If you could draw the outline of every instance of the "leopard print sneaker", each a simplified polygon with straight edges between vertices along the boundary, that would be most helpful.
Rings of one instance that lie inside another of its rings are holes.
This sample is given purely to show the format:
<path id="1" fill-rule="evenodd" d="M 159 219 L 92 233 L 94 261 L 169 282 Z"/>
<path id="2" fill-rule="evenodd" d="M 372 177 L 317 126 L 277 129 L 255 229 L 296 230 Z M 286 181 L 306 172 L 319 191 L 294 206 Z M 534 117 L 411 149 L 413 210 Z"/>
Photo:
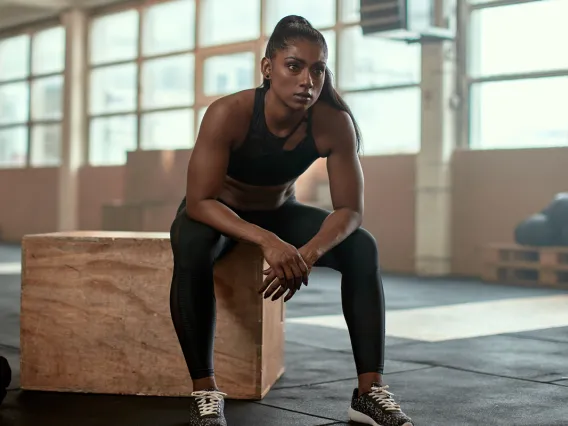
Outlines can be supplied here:
<path id="1" fill-rule="evenodd" d="M 403 413 L 400 407 L 393 399 L 393 394 L 387 391 L 388 387 L 376 383 L 372 386 L 371 391 L 360 396 L 358 394 L 358 388 L 354 389 L 351 405 L 349 409 L 349 416 L 350 420 L 363 424 L 375 426 L 415 426 L 410 417 Z"/>
<path id="2" fill-rule="evenodd" d="M 190 406 L 190 415 L 189 426 L 227 426 L 226 420 L 224 414 L 224 397 L 228 395 L 215 389 L 208 389 L 206 390 L 192 392 L 191 396 L 193 397 Z"/>

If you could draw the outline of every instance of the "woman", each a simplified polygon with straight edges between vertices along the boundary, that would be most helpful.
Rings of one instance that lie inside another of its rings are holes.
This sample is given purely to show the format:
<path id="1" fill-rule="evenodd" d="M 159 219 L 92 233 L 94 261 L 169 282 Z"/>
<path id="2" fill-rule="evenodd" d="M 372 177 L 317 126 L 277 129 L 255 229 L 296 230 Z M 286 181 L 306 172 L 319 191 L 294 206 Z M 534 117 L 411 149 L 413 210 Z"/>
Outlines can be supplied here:
<path id="1" fill-rule="evenodd" d="M 363 213 L 363 178 L 358 155 L 360 134 L 350 111 L 334 89 L 326 64 L 328 52 L 324 36 L 300 16 L 287 16 L 278 23 L 270 39 L 262 62 L 263 86 L 224 97 L 211 105 L 205 114 L 189 164 L 186 194 L 171 228 L 174 269 L 171 292 L 171 314 L 193 383 L 193 394 L 190 425 L 225 425 L 223 394 L 216 385 L 213 366 L 213 349 L 216 311 L 213 278 L 213 263 L 239 240 L 256 244 L 260 247 L 269 266 L 261 293 L 267 298 L 289 300 L 302 285 L 307 285 L 312 266 L 330 267 L 342 273 L 342 304 L 351 339 L 358 378 L 358 387 L 354 390 L 349 411 L 352 420 L 372 425 L 392 426 L 413 425 L 395 402 L 382 381 L 385 341 L 385 306 L 376 243 L 372 236 L 360 227 Z M 330 212 L 301 204 L 294 197 L 294 181 L 319 157 L 326 157 L 334 210 Z"/>

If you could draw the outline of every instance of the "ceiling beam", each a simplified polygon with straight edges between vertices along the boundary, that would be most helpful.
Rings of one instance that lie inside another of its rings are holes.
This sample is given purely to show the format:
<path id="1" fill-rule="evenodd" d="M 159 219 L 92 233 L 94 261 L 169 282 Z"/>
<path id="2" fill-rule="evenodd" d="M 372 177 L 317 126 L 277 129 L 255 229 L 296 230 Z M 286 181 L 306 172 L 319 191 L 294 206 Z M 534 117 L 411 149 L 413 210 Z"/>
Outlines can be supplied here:
<path id="1" fill-rule="evenodd" d="M 63 9 L 72 6 L 72 0 L 0 0 L 0 6 L 6 5 L 15 6 L 20 6 L 39 9 L 48 10 L 52 9 L 54 10 L 59 9 Z"/>

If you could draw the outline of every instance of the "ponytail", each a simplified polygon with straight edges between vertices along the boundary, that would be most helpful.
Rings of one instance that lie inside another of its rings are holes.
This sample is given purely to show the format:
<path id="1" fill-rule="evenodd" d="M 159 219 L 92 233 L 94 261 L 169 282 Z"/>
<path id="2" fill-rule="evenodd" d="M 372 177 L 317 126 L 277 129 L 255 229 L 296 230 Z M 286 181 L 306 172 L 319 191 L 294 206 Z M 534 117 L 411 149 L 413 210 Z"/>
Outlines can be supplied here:
<path id="1" fill-rule="evenodd" d="M 351 110 L 348 105 L 335 89 L 333 83 L 333 76 L 330 70 L 326 67 L 324 84 L 323 85 L 319 100 L 323 101 L 336 109 L 346 112 L 350 117 L 354 126 L 356 137 L 356 144 L 357 152 L 360 152 L 362 144 L 362 138 L 360 128 L 357 123 Z"/>

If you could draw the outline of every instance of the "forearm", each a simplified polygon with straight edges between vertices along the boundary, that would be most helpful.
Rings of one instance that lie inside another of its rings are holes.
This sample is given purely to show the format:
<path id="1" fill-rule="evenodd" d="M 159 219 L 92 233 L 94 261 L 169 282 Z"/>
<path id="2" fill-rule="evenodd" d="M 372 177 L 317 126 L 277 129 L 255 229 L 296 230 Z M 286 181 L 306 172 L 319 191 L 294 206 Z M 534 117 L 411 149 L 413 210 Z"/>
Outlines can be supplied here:
<path id="1" fill-rule="evenodd" d="M 275 237 L 272 233 L 241 218 L 233 211 L 223 204 L 215 200 L 204 200 L 194 203 L 187 203 L 186 212 L 190 218 L 208 225 L 222 233 L 237 240 L 249 242 L 261 246 L 266 245 L 271 239 Z"/>
<path id="2" fill-rule="evenodd" d="M 361 214 L 353 210 L 346 208 L 341 208 L 332 212 L 324 221 L 321 226 L 319 231 L 306 245 L 311 252 L 318 257 L 322 256 L 344 240 L 356 230 L 361 225 L 362 219 Z"/>

